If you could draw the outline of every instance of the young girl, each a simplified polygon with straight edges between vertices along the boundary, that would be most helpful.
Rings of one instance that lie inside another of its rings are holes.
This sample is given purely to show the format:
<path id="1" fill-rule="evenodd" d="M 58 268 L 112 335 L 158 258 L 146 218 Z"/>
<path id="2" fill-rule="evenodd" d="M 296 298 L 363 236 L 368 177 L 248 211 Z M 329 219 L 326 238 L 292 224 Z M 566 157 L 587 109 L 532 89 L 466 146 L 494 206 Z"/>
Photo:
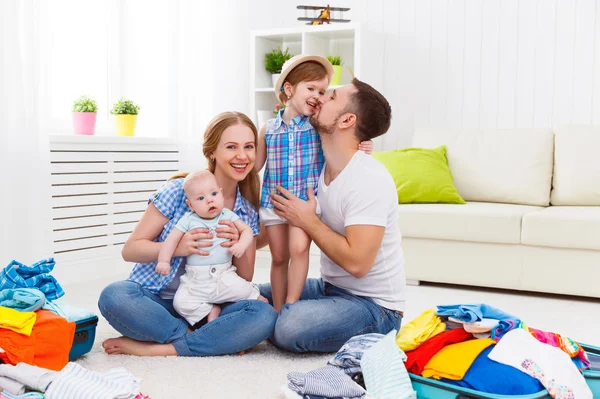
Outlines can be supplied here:
<path id="1" fill-rule="evenodd" d="M 286 107 L 278 112 L 277 117 L 268 121 L 260 130 L 257 152 L 256 167 L 259 172 L 266 161 L 261 198 L 260 218 L 265 227 L 272 257 L 271 274 L 271 284 L 274 309 L 279 311 L 285 303 L 293 303 L 299 300 L 308 273 L 310 238 L 302 229 L 287 225 L 287 221 L 275 214 L 273 206 L 270 201 L 270 193 L 276 190 L 277 184 L 282 186 L 300 198 L 307 200 L 307 188 L 311 188 L 316 192 L 319 178 L 324 162 L 320 137 L 309 121 L 319 105 L 318 98 L 325 94 L 333 73 L 333 67 L 327 59 L 319 56 L 297 55 L 288 60 L 283 66 L 281 75 L 275 87 L 276 98 Z M 364 150 L 369 154 L 372 150 L 372 141 L 360 143 L 359 149 Z M 317 214 L 321 213 L 317 203 Z"/>

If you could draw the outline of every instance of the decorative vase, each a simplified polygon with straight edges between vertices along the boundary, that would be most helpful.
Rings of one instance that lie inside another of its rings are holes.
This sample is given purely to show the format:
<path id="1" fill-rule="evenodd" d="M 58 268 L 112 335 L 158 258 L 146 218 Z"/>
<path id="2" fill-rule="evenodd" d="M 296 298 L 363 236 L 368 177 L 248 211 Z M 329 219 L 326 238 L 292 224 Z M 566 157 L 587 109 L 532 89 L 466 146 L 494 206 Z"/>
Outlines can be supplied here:
<path id="1" fill-rule="evenodd" d="M 94 135 L 97 113 L 93 112 L 72 112 L 72 120 L 74 132 L 77 135 Z"/>
<path id="2" fill-rule="evenodd" d="M 274 88 L 281 74 L 279 73 L 275 74 L 273 74 L 271 75 L 272 79 L 272 85 Z"/>
<path id="3" fill-rule="evenodd" d="M 115 123 L 116 133 L 119 136 L 134 136 L 134 134 L 136 123 L 137 115 L 125 114 L 117 114 L 119 115 L 114 115 L 115 119 Z"/>
<path id="4" fill-rule="evenodd" d="M 340 85 L 342 72 L 343 72 L 343 69 L 341 65 L 333 65 L 334 73 L 330 85 L 335 86 Z"/>

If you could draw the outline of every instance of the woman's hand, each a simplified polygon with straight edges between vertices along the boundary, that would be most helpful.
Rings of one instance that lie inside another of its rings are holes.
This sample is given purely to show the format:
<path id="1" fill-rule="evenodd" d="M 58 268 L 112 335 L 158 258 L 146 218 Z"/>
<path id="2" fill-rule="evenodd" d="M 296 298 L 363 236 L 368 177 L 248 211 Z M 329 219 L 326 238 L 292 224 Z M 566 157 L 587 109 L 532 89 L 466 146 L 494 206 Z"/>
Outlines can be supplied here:
<path id="1" fill-rule="evenodd" d="M 188 256 L 194 254 L 205 256 L 209 256 L 208 252 L 201 250 L 201 248 L 209 247 L 213 245 L 211 241 L 197 241 L 200 240 L 209 240 L 213 238 L 213 236 L 207 228 L 198 228 L 186 232 L 180 241 L 175 251 L 174 256 Z"/>
<path id="2" fill-rule="evenodd" d="M 236 243 L 239 239 L 240 233 L 232 221 L 228 220 L 222 220 L 218 222 L 222 226 L 216 229 L 218 239 L 219 238 L 229 239 L 229 241 L 222 243 L 221 246 L 226 247 L 230 247 Z"/>

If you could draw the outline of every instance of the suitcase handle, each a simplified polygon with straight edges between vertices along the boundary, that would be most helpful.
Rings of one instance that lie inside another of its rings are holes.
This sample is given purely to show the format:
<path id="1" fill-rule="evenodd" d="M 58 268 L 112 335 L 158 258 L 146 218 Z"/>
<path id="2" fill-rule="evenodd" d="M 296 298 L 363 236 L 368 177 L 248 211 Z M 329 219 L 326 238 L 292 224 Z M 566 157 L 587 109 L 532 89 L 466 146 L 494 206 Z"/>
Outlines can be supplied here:
<path id="1" fill-rule="evenodd" d="M 81 343 L 87 341 L 88 337 L 88 331 L 86 330 L 83 331 L 75 333 L 74 337 L 73 344 L 76 344 Z"/>

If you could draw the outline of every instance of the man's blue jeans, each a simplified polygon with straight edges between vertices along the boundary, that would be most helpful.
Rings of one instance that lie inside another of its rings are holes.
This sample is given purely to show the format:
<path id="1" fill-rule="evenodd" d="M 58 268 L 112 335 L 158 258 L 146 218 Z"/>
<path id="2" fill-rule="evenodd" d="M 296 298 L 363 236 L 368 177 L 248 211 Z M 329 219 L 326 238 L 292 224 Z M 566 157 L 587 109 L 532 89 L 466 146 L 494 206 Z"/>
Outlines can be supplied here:
<path id="1" fill-rule="evenodd" d="M 272 306 L 257 300 L 243 300 L 232 304 L 222 305 L 222 311 L 219 317 L 194 331 L 187 334 L 189 326 L 173 309 L 172 300 L 166 300 L 145 290 L 139 283 L 128 281 L 121 281 L 110 284 L 102 291 L 98 303 L 99 310 L 113 328 L 126 337 L 141 341 L 173 344 L 179 356 L 212 356 L 236 353 L 251 348 L 271 336 L 278 315 Z"/>
<path id="2" fill-rule="evenodd" d="M 357 296 L 345 290 L 325 282 L 321 279 L 307 279 L 299 301 L 293 304 L 287 304 L 283 306 L 279 314 L 271 340 L 274 344 L 283 349 L 293 352 L 305 352 L 309 351 L 324 352 L 337 352 L 350 337 L 368 333 L 378 333 L 385 334 L 394 329 L 398 330 L 402 320 L 402 314 L 382 307 L 374 303 L 370 298 Z M 272 302 L 271 284 L 261 284 L 260 288 L 261 294 Z"/>

